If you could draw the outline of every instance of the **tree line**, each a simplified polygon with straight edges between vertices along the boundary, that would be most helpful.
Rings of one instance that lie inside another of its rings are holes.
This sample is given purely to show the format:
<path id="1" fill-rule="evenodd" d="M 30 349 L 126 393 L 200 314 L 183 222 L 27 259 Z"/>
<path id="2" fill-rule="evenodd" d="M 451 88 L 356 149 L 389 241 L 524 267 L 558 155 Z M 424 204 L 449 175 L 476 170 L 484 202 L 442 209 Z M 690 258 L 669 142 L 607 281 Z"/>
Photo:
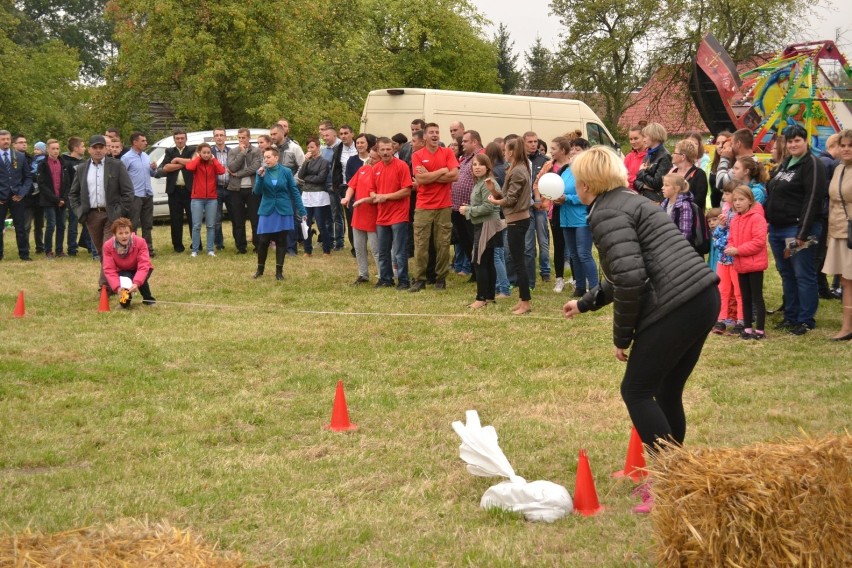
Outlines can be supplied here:
<path id="1" fill-rule="evenodd" d="M 332 0 L 259 2 L 192 0 L 2 0 L 0 7 L 0 54 L 7 72 L 7 88 L 0 90 L 0 126 L 31 136 L 60 138 L 116 126 L 126 133 L 135 129 L 151 130 L 150 101 L 166 103 L 181 124 L 193 130 L 216 126 L 266 125 L 286 115 L 297 137 L 305 138 L 323 118 L 357 125 L 366 94 L 377 87 L 416 87 L 488 92 L 567 90 L 601 99 L 605 110 L 602 118 L 613 133 L 631 95 L 661 65 L 689 62 L 703 33 L 713 32 L 736 61 L 762 51 L 776 52 L 813 9 L 806 3 L 778 0 L 756 3 L 745 0 L 551 0 L 549 17 L 558 17 L 564 31 L 547 47 L 541 37 L 525 54 L 525 68 L 520 67 L 509 27 L 501 24 L 492 38 L 484 31 L 489 22 L 468 0 L 353 0 L 344 3 Z"/>

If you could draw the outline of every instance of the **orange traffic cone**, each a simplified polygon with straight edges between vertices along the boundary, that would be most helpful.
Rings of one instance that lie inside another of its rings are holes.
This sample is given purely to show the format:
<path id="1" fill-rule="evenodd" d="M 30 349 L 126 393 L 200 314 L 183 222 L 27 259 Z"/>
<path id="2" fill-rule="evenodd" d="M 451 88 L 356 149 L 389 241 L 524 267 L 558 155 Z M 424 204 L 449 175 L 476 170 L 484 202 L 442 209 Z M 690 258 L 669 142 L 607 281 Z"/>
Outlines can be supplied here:
<path id="1" fill-rule="evenodd" d="M 99 306 L 98 311 L 101 312 L 110 312 L 110 307 L 107 286 L 103 285 L 101 289 L 101 293 Z"/>
<path id="2" fill-rule="evenodd" d="M 359 427 L 354 424 L 350 423 L 342 379 L 337 384 L 331 420 L 331 423 L 324 427 L 333 431 L 346 431 L 355 430 Z"/>
<path id="3" fill-rule="evenodd" d="M 13 313 L 13 317 L 18 318 L 22 318 L 25 314 L 25 309 L 24 292 L 22 289 L 19 293 Z"/>
<path id="4" fill-rule="evenodd" d="M 618 478 L 629 477 L 635 482 L 640 482 L 648 473 L 644 470 L 646 463 L 644 456 L 644 447 L 635 427 L 632 426 L 625 464 L 623 470 L 617 471 L 612 474 L 612 478 Z"/>
<path id="5" fill-rule="evenodd" d="M 578 467 L 576 475 L 575 490 L 573 501 L 575 511 L 585 516 L 595 515 L 603 509 L 599 502 L 586 450 L 581 449 L 579 453 Z"/>

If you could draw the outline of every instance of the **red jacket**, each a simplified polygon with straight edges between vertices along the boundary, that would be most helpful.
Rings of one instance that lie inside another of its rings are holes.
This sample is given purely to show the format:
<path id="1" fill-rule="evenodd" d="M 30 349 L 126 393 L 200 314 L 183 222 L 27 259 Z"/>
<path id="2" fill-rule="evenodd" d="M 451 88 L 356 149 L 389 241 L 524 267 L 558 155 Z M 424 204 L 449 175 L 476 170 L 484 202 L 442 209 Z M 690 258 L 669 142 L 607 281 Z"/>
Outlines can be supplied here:
<path id="1" fill-rule="evenodd" d="M 103 272 L 112 291 L 118 292 L 120 286 L 119 273 L 123 271 L 129 271 L 134 272 L 133 281 L 138 287 L 143 285 L 152 269 L 147 243 L 144 239 L 132 233 L 132 246 L 130 252 L 124 257 L 119 256 L 115 249 L 115 238 L 111 237 L 103 243 Z"/>
<path id="2" fill-rule="evenodd" d="M 191 199 L 217 199 L 217 176 L 225 173 L 225 168 L 214 156 L 208 161 L 201 160 L 200 156 L 196 155 L 190 162 L 186 164 L 186 170 L 194 172 Z"/>
<path id="3" fill-rule="evenodd" d="M 628 188 L 632 189 L 635 178 L 638 170 L 645 158 L 647 153 L 647 149 L 640 152 L 631 149 L 625 157 L 624 159 L 624 163 L 628 171 Z"/>
<path id="4" fill-rule="evenodd" d="M 743 214 L 736 214 L 731 221 L 729 232 L 728 245 L 738 248 L 738 254 L 733 256 L 733 266 L 738 273 L 762 272 L 768 268 L 767 233 L 767 225 L 762 206 L 756 202 L 753 207 Z"/>

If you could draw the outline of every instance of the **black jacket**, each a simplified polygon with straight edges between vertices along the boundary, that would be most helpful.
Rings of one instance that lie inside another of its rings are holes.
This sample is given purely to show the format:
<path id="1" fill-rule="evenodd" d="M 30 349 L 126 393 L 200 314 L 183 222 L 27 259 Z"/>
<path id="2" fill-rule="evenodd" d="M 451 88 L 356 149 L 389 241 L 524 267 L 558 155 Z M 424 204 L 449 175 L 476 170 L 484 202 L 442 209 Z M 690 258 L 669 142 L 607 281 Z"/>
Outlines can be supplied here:
<path id="1" fill-rule="evenodd" d="M 636 334 L 710 287 L 716 287 L 719 279 L 692 247 L 666 213 L 657 204 L 626 189 L 622 188 L 602 193 L 589 207 L 588 220 L 599 255 L 603 277 L 598 286 L 585 294 L 577 304 L 581 312 L 597 309 L 614 302 L 613 342 L 616 347 L 629 348 Z"/>
<path id="2" fill-rule="evenodd" d="M 671 156 L 665 146 L 661 144 L 655 152 L 646 154 L 646 157 L 642 164 L 644 168 L 640 169 L 634 182 L 634 190 L 645 197 L 659 203 L 663 201 L 662 189 L 663 181 L 663 177 L 669 173 L 673 166 Z"/>
<path id="3" fill-rule="evenodd" d="M 196 146 L 185 146 L 182 152 L 177 149 L 177 147 L 173 147 L 166 149 L 163 159 L 157 173 L 157 177 L 166 176 L 166 193 L 170 194 L 175 190 L 178 174 L 182 172 L 186 189 L 191 193 L 192 189 L 193 173 L 184 168 L 165 174 L 161 169 L 172 162 L 174 158 L 181 158 L 192 159 L 196 150 Z"/>
<path id="4" fill-rule="evenodd" d="M 767 185 L 767 199 L 765 209 L 766 219 L 771 225 L 782 227 L 798 225 L 796 237 L 805 241 L 810 234 L 810 227 L 821 212 L 826 190 L 825 169 L 821 161 L 809 151 L 802 159 L 790 167 L 791 157 L 786 158 Z"/>
<path id="5" fill-rule="evenodd" d="M 298 171 L 297 177 L 303 181 L 299 188 L 306 192 L 319 191 L 326 191 L 326 183 L 329 172 L 329 163 L 320 157 L 309 160 L 305 160 Z"/>
<path id="6" fill-rule="evenodd" d="M 332 189 L 337 196 L 341 198 L 345 196 L 347 185 L 341 161 L 343 146 L 342 140 L 334 149 L 333 159 L 330 165 L 330 172 L 332 185 Z"/>
<path id="7" fill-rule="evenodd" d="M 70 189 L 72 180 L 72 176 L 66 167 L 64 162 L 60 159 L 60 195 L 57 197 L 53 184 L 53 180 L 48 163 L 48 159 L 44 159 L 39 165 L 36 176 L 40 187 L 39 204 L 43 207 L 58 207 L 60 199 L 68 204 L 68 196 Z"/>

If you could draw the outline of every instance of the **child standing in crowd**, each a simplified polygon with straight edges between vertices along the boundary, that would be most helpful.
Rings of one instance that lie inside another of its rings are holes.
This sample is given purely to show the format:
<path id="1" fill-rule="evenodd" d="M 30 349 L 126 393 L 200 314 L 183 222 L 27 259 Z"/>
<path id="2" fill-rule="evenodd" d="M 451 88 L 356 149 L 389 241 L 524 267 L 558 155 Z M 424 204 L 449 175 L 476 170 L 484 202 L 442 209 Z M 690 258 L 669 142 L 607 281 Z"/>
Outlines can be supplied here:
<path id="1" fill-rule="evenodd" d="M 681 174 L 668 174 L 663 177 L 662 193 L 664 198 L 661 205 L 678 228 L 682 235 L 694 246 L 693 229 L 693 214 L 691 205 L 694 199 L 689 191 L 689 184 Z"/>
<path id="2" fill-rule="evenodd" d="M 487 198 L 493 192 L 501 191 L 493 177 L 491 161 L 485 154 L 478 154 L 473 157 L 472 172 L 476 181 L 471 193 L 470 204 L 461 206 L 458 211 L 474 224 L 473 246 L 471 263 L 475 272 L 477 287 L 476 301 L 468 306 L 472 309 L 479 309 L 495 301 L 496 275 L 494 261 L 494 249 L 502 244 L 502 226 L 499 207 L 488 202 Z"/>
<path id="3" fill-rule="evenodd" d="M 735 214 L 731 204 L 733 187 L 736 187 L 736 183 L 732 182 L 723 187 L 722 200 L 723 205 L 718 224 L 712 235 L 713 248 L 717 253 L 719 258 L 716 267 L 716 272 L 720 279 L 719 286 L 721 305 L 720 313 L 717 321 L 712 330 L 716 334 L 725 334 L 730 325 L 729 335 L 741 335 L 744 329 L 742 298 L 737 274 L 732 257 L 723 253 L 728 245 L 730 224 Z"/>
<path id="4" fill-rule="evenodd" d="M 767 175 L 766 170 L 752 157 L 740 157 L 735 162 L 730 171 L 731 178 L 740 184 L 747 185 L 751 190 L 755 201 L 762 206 L 766 204 L 766 191 L 764 185 Z"/>
<path id="5" fill-rule="evenodd" d="M 707 211 L 706 220 L 708 227 L 708 232 L 712 239 L 714 233 L 719 224 L 719 217 L 721 214 L 721 208 L 715 207 Z M 708 266 L 715 272 L 719 257 L 720 257 L 721 250 L 711 245 L 710 252 L 708 256 Z"/>
<path id="6" fill-rule="evenodd" d="M 768 228 L 761 205 L 756 200 L 749 186 L 739 185 L 732 192 L 732 206 L 737 214 L 731 222 L 729 241 L 724 253 L 733 257 L 741 291 L 745 324 L 741 338 L 760 340 L 765 338 L 764 330 L 765 310 L 763 295 L 763 274 L 768 266 L 767 237 Z M 752 324 L 753 315 L 755 320 L 753 329 Z"/>
<path id="7" fill-rule="evenodd" d="M 225 168 L 213 155 L 211 147 L 208 143 L 204 142 L 197 146 L 195 157 L 185 165 L 187 171 L 194 172 L 191 199 L 192 233 L 192 257 L 197 257 L 201 246 L 200 236 L 202 215 L 206 223 L 206 245 L 208 255 L 215 258 L 215 223 L 218 205 L 217 176 L 222 175 L 226 172 Z"/>

